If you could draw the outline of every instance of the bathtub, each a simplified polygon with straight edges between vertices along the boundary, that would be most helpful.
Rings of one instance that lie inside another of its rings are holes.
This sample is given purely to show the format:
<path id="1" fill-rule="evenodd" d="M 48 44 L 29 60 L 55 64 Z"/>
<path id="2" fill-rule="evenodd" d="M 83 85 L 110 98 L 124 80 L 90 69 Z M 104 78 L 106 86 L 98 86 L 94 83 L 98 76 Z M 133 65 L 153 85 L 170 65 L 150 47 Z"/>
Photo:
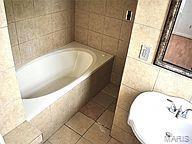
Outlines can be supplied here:
<path id="1" fill-rule="evenodd" d="M 24 108 L 26 113 L 26 119 L 29 121 L 58 99 L 63 96 L 81 82 L 87 78 L 102 65 L 113 58 L 113 56 L 109 54 L 93 49 L 87 46 L 82 45 L 76 42 L 72 42 L 58 50 L 40 57 L 32 61 L 18 69 L 16 73 L 19 82 L 20 90 L 23 101 Z"/>

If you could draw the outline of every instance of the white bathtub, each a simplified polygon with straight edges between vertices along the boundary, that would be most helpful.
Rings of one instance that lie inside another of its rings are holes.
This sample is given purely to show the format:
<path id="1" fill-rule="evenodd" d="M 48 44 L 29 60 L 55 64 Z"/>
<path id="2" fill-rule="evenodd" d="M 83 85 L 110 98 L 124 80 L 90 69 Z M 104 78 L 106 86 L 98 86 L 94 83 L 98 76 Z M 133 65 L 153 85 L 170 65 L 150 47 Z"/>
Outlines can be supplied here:
<path id="1" fill-rule="evenodd" d="M 36 59 L 25 65 L 17 70 L 17 76 L 19 83 L 24 106 L 26 112 L 26 116 L 27 120 L 30 120 L 59 98 L 88 77 L 100 66 L 105 63 L 112 58 L 112 55 L 93 49 L 87 46 L 82 45 L 76 42 L 73 42 L 63 47 L 59 50 L 51 53 L 40 57 Z"/>

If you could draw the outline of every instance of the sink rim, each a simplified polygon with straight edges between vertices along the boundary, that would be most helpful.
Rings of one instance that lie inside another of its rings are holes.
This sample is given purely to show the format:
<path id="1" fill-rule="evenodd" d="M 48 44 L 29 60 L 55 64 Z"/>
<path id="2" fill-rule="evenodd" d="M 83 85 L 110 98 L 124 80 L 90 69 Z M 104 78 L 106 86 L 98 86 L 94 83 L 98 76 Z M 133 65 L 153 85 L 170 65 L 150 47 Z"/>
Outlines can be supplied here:
<path id="1" fill-rule="evenodd" d="M 180 103 L 182 103 L 187 102 L 192 108 L 192 103 L 191 101 L 181 97 L 168 95 L 158 92 L 154 91 L 147 91 L 145 92 L 144 92 L 138 95 L 135 99 L 131 105 L 129 113 L 127 122 L 130 126 L 133 132 L 138 139 L 142 144 L 145 144 L 143 137 L 141 136 L 136 127 L 133 120 L 131 119 L 129 119 L 130 112 L 132 108 L 133 104 L 139 97 L 139 96 L 142 97 L 140 96 L 151 94 L 149 95 L 156 94 L 160 95 L 165 96 L 165 98 L 175 99 L 176 101 L 176 98 L 179 102 L 179 100 L 184 101 Z M 173 101 L 174 103 L 174 100 Z"/>

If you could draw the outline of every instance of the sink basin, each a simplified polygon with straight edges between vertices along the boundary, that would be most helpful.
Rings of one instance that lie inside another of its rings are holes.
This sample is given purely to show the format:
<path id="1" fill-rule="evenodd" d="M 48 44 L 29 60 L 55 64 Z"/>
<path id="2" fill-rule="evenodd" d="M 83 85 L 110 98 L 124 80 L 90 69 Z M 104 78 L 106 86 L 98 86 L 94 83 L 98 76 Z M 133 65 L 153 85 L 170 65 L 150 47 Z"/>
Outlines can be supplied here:
<path id="1" fill-rule="evenodd" d="M 180 116 L 176 117 L 176 113 L 172 113 L 167 108 L 171 106 L 171 102 L 172 100 L 178 110 L 182 105 L 182 110 L 190 109 L 192 108 L 192 104 L 184 99 L 175 97 L 168 96 L 157 92 L 145 92 L 137 96 L 137 97 L 134 101 L 131 106 L 129 115 L 128 119 L 128 123 L 131 127 L 136 136 L 140 141 L 141 143 L 146 144 L 170 144 L 168 143 L 175 144 L 192 144 L 192 111 L 189 111 L 186 118 L 184 118 Z"/>

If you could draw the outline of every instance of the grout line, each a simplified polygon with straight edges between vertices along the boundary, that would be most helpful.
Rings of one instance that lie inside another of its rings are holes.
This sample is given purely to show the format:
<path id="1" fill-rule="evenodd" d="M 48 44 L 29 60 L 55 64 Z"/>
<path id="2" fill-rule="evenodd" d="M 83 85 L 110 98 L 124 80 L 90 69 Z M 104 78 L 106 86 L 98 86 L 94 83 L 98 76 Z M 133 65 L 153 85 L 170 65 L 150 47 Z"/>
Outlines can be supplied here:
<path id="1" fill-rule="evenodd" d="M 161 69 L 159 69 L 158 72 L 155 82 L 153 86 L 152 91 L 154 91 L 157 81 L 158 80 Z"/>
<path id="2" fill-rule="evenodd" d="M 14 16 L 14 21 L 12 22 L 10 22 L 7 24 L 11 23 L 22 22 L 20 21 L 31 20 L 32 19 L 41 17 L 50 15 L 62 12 L 69 10 L 74 10 L 71 8 L 67 9 L 66 9 L 54 12 L 50 12 L 45 14 L 36 15 L 31 17 L 24 18 L 17 20 L 15 18 L 15 13 Z M 13 2 L 12 3 L 13 5 Z M 14 9 L 13 10 L 14 12 Z"/>
<path id="3" fill-rule="evenodd" d="M 159 29 L 151 26 L 140 23 L 139 23 L 135 21 L 134 22 L 134 23 L 139 25 L 153 29 L 157 30 L 162 32 L 163 30 L 164 29 Z"/>
<path id="4" fill-rule="evenodd" d="M 111 131 L 111 129 L 107 128 L 103 125 L 97 122 L 97 121 L 106 110 L 108 110 L 108 107 L 116 100 L 114 99 L 109 106 L 105 108 L 102 106 L 105 110 L 103 111 L 99 117 L 95 120 L 94 120 L 83 113 L 82 112 L 78 111 L 72 116 L 71 117 L 69 120 L 62 125 L 50 136 L 49 137 L 45 142 L 47 141 L 51 143 L 52 144 L 49 140 L 52 136 L 56 133 L 64 126 L 65 126 L 80 136 L 80 137 L 77 141 L 76 143 L 78 143 L 78 140 L 79 142 L 81 138 L 83 138 L 92 143 L 92 142 L 88 140 L 84 137 L 83 137 L 89 130 L 94 124 L 97 124 Z M 70 127 L 66 125 L 67 122 L 71 120 L 74 115 L 78 113 L 79 112 L 81 112 L 80 113 L 94 121 L 84 133 L 85 134 L 81 135 Z M 106 144 L 111 140 L 109 138 L 109 140 Z M 88 101 L 88 102 L 92 100 L 93 98 Z M 110 135 L 109 135 L 110 137 L 112 136 Z M 100 91 L 101 92 L 103 89 Z"/>

